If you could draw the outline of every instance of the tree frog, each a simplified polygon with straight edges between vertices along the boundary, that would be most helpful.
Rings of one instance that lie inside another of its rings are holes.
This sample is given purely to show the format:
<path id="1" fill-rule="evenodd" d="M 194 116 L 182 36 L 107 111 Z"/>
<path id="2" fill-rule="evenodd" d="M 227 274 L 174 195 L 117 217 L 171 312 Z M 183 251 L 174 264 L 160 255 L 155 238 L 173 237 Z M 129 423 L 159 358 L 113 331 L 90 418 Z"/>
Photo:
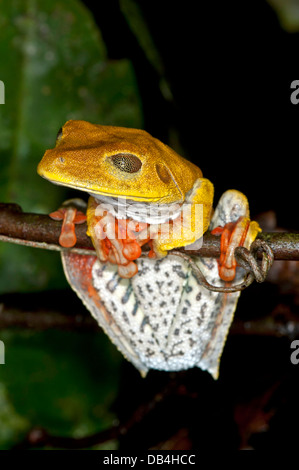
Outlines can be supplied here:
<path id="1" fill-rule="evenodd" d="M 67 279 L 80 298 L 119 350 L 145 375 L 149 369 L 176 371 L 196 366 L 211 373 L 214 378 L 218 377 L 219 361 L 240 293 L 211 292 L 200 284 L 186 261 L 168 252 L 175 248 L 192 246 L 197 243 L 208 228 L 222 234 L 222 252 L 220 260 L 195 257 L 195 261 L 209 282 L 216 286 L 240 282 L 244 276 L 243 269 L 237 266 L 233 253 L 236 246 L 250 247 L 259 230 L 258 223 L 250 221 L 247 197 L 238 191 L 230 190 L 224 193 L 213 213 L 213 186 L 197 166 L 180 156 L 169 147 L 142 130 L 92 124 L 84 121 L 69 120 L 63 127 L 57 138 L 56 147 L 46 151 L 38 167 L 38 174 L 54 183 L 89 193 L 87 216 L 88 232 L 98 256 L 84 256 L 62 251 L 62 260 Z M 85 216 L 74 207 L 63 207 L 51 217 L 64 219 L 60 241 L 65 248 L 75 244 L 74 223 L 85 221 Z M 144 244 L 149 247 L 148 256 L 143 258 L 141 248 Z"/>

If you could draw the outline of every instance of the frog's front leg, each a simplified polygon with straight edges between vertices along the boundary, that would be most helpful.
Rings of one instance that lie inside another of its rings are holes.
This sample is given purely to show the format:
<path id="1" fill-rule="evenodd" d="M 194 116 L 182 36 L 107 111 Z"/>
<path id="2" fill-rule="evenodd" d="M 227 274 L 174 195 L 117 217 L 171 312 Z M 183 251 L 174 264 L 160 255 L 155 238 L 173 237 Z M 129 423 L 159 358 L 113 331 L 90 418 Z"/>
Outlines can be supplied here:
<path id="1" fill-rule="evenodd" d="M 89 199 L 87 213 L 87 221 L 88 229 L 87 233 L 91 238 L 96 251 L 97 255 L 101 262 L 108 262 L 118 265 L 118 274 L 123 278 L 131 278 L 137 273 L 138 269 L 134 261 L 141 256 L 141 242 L 137 240 L 136 233 L 146 228 L 148 224 L 145 224 L 126 219 L 118 219 L 111 214 L 104 205 L 98 203 L 95 198 L 91 197 Z"/>
<path id="2" fill-rule="evenodd" d="M 63 220 L 59 241 L 60 245 L 65 248 L 69 248 L 73 247 L 76 243 L 75 224 L 83 224 L 86 220 L 86 215 L 82 211 L 86 211 L 86 202 L 78 198 L 76 198 L 65 201 L 59 209 L 49 214 L 50 217 L 55 220 Z"/>
<path id="3" fill-rule="evenodd" d="M 188 195 L 181 209 L 180 215 L 175 219 L 163 224 L 153 225 L 150 228 L 151 237 L 153 240 L 153 249 L 158 258 L 166 255 L 168 251 L 191 244 L 202 237 L 209 225 L 211 216 L 214 190 L 212 183 L 207 179 L 203 178 L 199 178 L 195 183 L 192 189 Z"/>

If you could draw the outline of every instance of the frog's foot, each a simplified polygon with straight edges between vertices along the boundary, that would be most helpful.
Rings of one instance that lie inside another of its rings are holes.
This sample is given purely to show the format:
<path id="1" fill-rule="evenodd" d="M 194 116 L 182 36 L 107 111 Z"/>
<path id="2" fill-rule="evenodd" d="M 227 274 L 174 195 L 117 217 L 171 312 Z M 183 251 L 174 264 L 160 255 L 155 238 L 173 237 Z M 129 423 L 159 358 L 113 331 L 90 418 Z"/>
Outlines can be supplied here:
<path id="1" fill-rule="evenodd" d="M 83 224 L 86 220 L 86 215 L 78 209 L 83 209 L 84 211 L 84 206 L 87 207 L 83 200 L 79 199 L 71 199 L 64 202 L 61 208 L 56 211 L 48 215 L 55 220 L 63 220 L 59 242 L 62 247 L 68 248 L 73 247 L 76 243 L 75 224 Z"/>
<path id="2" fill-rule="evenodd" d="M 237 263 L 234 254 L 235 249 L 240 246 L 248 248 L 254 240 L 259 230 L 256 230 L 257 223 L 246 217 L 241 217 L 235 222 L 229 222 L 223 227 L 216 227 L 211 233 L 216 235 L 221 234 L 221 251 L 220 258 L 218 261 L 218 269 L 220 278 L 225 281 L 231 281 L 235 278 Z"/>
<path id="3" fill-rule="evenodd" d="M 147 230 L 148 224 L 135 221 L 131 219 L 118 219 L 108 211 L 104 209 L 96 203 L 94 199 L 90 197 L 88 209 L 88 234 L 91 238 L 100 261 L 113 263 L 118 265 L 118 274 L 123 278 L 131 278 L 137 273 L 138 269 L 137 265 L 134 261 L 141 256 L 142 251 L 140 247 L 149 241 Z M 144 236 L 139 236 L 140 232 L 144 232 Z"/>
<path id="4" fill-rule="evenodd" d="M 221 235 L 221 253 L 220 258 L 218 261 L 218 269 L 220 278 L 227 282 L 232 281 L 235 277 L 236 273 L 237 263 L 234 254 L 235 249 L 240 246 L 250 249 L 251 244 L 255 239 L 257 235 L 261 230 L 257 222 L 250 220 L 249 216 L 248 203 L 246 198 L 243 194 L 236 191 L 227 191 L 223 197 L 229 200 L 233 194 L 233 202 L 237 202 L 230 213 L 230 217 L 233 219 L 236 214 L 240 216 L 235 220 L 228 221 L 227 216 L 225 219 L 225 224 L 222 226 L 216 226 L 211 233 L 217 235 Z"/>

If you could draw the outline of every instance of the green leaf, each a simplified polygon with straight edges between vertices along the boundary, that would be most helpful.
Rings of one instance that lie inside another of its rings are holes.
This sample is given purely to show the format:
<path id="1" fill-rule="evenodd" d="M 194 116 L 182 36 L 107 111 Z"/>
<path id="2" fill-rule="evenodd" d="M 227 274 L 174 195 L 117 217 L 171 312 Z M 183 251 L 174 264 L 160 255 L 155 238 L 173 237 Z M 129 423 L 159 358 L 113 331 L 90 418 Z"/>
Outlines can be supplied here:
<path id="1" fill-rule="evenodd" d="M 126 60 L 109 62 L 101 35 L 88 10 L 77 0 L 16 0 L 12 2 L 1 2 L 0 15 L 0 79 L 5 83 L 5 104 L 0 105 L 0 201 L 5 202 L 17 202 L 25 211 L 38 212 L 49 212 L 56 209 L 68 195 L 65 189 L 51 184 L 37 175 L 36 168 L 45 150 L 54 146 L 57 132 L 67 119 L 81 119 L 96 123 L 135 127 L 142 127 L 141 107 L 131 63 Z M 10 247 L 2 243 L 0 247 L 0 292 L 38 290 L 46 288 L 56 288 L 64 283 L 59 257 L 37 250 L 14 246 Z"/>
<path id="2" fill-rule="evenodd" d="M 291 33 L 295 33 L 299 31 L 299 0 L 268 0 L 268 2 L 276 12 L 281 25 L 286 31 Z"/>
<path id="3" fill-rule="evenodd" d="M 120 354 L 103 333 L 88 333 L 49 331 L 38 333 L 27 331 L 17 333 L 6 330 L 0 332 L 0 336 L 5 345 L 5 365 L 0 365 L 0 397 L 0 448 L 15 444 L 34 426 L 41 426 L 52 434 L 74 437 L 82 437 L 112 426 L 115 418 L 112 408 L 118 389 L 119 368 L 122 358 Z"/>
<path id="4" fill-rule="evenodd" d="M 23 433 L 28 429 L 29 425 L 26 419 L 18 414 L 12 404 L 8 393 L 3 383 L 0 382 L 0 420 L 1 424 L 0 429 L 0 445 L 1 449 L 8 449 L 16 442 L 21 439 Z"/>

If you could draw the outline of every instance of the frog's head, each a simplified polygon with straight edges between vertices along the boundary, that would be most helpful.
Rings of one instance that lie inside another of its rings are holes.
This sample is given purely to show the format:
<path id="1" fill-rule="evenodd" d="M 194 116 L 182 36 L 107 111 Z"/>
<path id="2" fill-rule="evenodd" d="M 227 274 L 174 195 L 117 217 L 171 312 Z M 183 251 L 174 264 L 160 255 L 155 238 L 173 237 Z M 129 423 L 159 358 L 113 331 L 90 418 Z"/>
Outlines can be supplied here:
<path id="1" fill-rule="evenodd" d="M 54 149 L 47 150 L 38 166 L 38 174 L 54 183 L 85 191 L 97 195 L 124 197 L 137 201 L 163 203 L 182 203 L 197 179 L 202 177 L 202 172 L 198 167 L 183 158 L 170 148 L 146 132 L 141 130 L 110 126 L 95 125 L 84 121 L 69 120 L 63 127 L 57 138 L 57 143 Z"/>

